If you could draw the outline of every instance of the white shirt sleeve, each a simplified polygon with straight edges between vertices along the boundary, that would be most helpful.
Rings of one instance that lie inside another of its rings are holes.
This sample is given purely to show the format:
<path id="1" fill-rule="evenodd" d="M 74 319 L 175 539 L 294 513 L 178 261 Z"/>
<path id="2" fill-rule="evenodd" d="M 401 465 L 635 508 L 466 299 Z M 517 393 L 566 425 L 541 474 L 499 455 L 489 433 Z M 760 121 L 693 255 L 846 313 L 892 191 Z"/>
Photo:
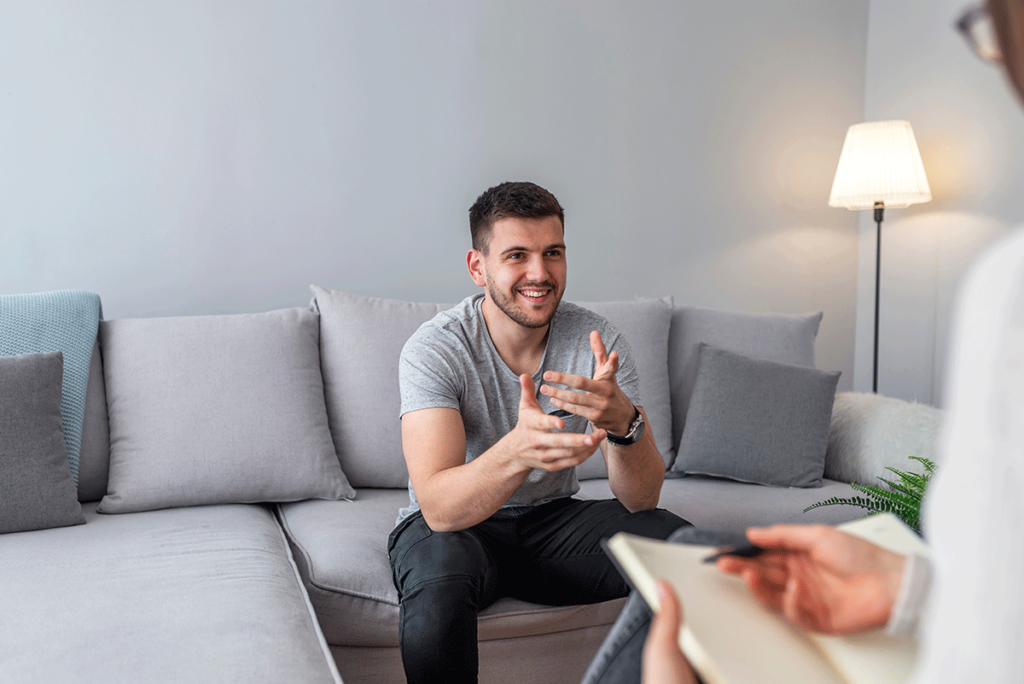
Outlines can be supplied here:
<path id="1" fill-rule="evenodd" d="M 946 388 L 947 409 L 940 439 L 938 470 L 925 502 L 925 534 L 933 550 L 934 582 L 922 624 L 920 661 L 913 681 L 919 684 L 979 682 L 1006 684 L 1024 681 L 1024 409 L 1024 231 L 1017 231 L 990 250 L 974 265 L 961 288 L 953 330 Z"/>
<path id="2" fill-rule="evenodd" d="M 901 579 L 901 586 L 886 629 L 887 634 L 900 637 L 914 637 L 918 635 L 921 620 L 931 588 L 932 571 L 929 561 L 921 556 L 910 554 L 906 558 Z"/>

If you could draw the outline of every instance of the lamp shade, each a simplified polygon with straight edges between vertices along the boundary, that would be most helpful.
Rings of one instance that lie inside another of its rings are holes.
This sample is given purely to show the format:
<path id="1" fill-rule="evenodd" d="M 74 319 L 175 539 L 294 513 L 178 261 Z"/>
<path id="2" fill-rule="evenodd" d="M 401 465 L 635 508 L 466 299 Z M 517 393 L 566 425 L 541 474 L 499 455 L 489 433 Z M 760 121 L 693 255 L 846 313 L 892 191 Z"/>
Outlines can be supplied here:
<path id="1" fill-rule="evenodd" d="M 885 207 L 906 207 L 911 204 L 931 201 L 931 193 L 913 131 L 908 121 L 883 121 L 850 125 L 844 142 L 829 199 L 829 205 L 855 210 L 872 208 L 876 202 L 883 202 Z"/>

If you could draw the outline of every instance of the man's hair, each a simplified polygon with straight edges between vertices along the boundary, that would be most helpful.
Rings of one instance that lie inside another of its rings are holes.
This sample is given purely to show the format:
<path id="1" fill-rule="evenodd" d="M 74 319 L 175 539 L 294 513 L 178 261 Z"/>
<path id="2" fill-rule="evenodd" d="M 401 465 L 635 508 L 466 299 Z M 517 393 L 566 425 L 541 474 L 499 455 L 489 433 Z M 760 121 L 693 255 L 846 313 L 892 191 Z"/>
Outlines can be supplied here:
<path id="1" fill-rule="evenodd" d="M 480 195 L 469 210 L 469 216 L 472 241 L 472 247 L 486 256 L 493 231 L 494 222 L 504 218 L 541 219 L 556 215 L 564 227 L 564 210 L 552 193 L 537 185 L 529 182 L 506 182 L 490 188 Z"/>

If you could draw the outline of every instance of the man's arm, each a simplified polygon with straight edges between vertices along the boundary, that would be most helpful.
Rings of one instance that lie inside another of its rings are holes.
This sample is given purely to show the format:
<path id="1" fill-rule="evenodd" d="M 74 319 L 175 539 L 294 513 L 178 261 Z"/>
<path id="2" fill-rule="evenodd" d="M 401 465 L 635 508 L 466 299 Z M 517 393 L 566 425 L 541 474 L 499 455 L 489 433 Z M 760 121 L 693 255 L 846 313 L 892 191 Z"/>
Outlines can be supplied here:
<path id="1" fill-rule="evenodd" d="M 518 488 L 534 468 L 555 471 L 577 465 L 594 453 L 604 436 L 603 430 L 590 435 L 552 432 L 565 428 L 562 419 L 544 413 L 536 399 L 534 384 L 528 375 L 520 376 L 521 393 L 517 426 L 484 453 L 467 463 L 465 430 L 461 415 L 456 409 L 434 408 L 408 412 L 402 416 L 403 449 L 412 485 L 425 520 L 434 531 L 455 531 L 468 528 L 488 518 L 500 508 Z"/>
<path id="2" fill-rule="evenodd" d="M 657 507 L 665 473 L 664 461 L 657 449 L 653 436 L 653 431 L 648 426 L 637 442 L 628 446 L 619 446 L 605 440 L 600 445 L 609 472 L 609 483 L 612 493 L 629 511 L 651 510 Z M 636 407 L 643 413 L 645 424 L 648 419 L 642 407 Z M 612 433 L 621 435 L 625 433 L 612 430 Z"/>
<path id="3" fill-rule="evenodd" d="M 541 392 L 549 396 L 554 406 L 585 418 L 598 430 L 624 436 L 635 417 L 635 407 L 618 385 L 616 377 L 619 361 L 618 353 L 614 351 L 608 354 L 599 333 L 593 330 L 589 338 L 596 362 L 594 378 L 548 371 L 544 377 L 546 381 L 572 388 L 564 391 L 549 385 L 542 386 Z M 628 446 L 619 446 L 605 441 L 600 445 L 609 471 L 609 484 L 615 497 L 630 511 L 650 510 L 657 506 L 664 477 L 665 466 L 654 441 L 652 430 L 646 429 L 637 442 Z"/>

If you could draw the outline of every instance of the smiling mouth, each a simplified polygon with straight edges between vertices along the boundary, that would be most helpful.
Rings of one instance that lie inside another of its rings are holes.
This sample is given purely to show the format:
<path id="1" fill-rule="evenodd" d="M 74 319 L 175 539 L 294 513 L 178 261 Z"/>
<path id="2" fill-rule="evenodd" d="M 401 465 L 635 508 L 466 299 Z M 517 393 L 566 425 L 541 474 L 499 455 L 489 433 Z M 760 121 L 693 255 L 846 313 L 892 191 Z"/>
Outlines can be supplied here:
<path id="1" fill-rule="evenodd" d="M 517 290 L 518 294 L 519 294 L 529 301 L 540 303 L 544 300 L 553 292 L 553 288 L 547 287 L 524 287 Z"/>

